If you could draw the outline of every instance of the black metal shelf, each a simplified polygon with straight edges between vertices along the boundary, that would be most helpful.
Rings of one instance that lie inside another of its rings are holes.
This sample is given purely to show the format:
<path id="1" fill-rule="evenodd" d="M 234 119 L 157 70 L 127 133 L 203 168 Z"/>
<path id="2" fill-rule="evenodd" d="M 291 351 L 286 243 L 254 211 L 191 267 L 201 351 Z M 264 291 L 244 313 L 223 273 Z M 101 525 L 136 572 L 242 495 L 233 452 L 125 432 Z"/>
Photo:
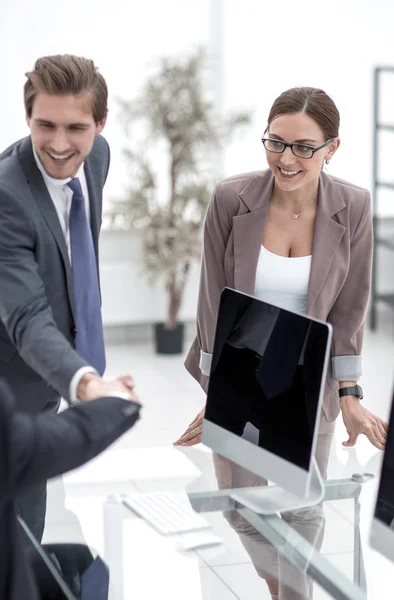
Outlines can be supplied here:
<path id="1" fill-rule="evenodd" d="M 393 307 L 394 307 L 394 293 L 386 293 L 382 294 L 377 294 L 376 296 L 376 300 L 387 304 Z"/>
<path id="2" fill-rule="evenodd" d="M 375 241 L 375 244 L 379 245 L 386 248 L 386 249 L 393 250 L 394 252 L 394 239 L 390 239 L 378 236 L 377 237 Z"/>
<path id="3" fill-rule="evenodd" d="M 394 189 L 394 183 L 392 182 L 376 181 L 375 184 L 377 187 L 389 189 Z M 393 130 L 394 132 L 394 129 Z"/>
<path id="4" fill-rule="evenodd" d="M 382 181 L 378 179 L 379 166 L 378 162 L 380 154 L 380 134 L 383 130 L 394 134 L 394 124 L 380 122 L 379 114 L 380 110 L 380 92 L 381 80 L 380 78 L 382 73 L 390 73 L 394 75 L 394 66 L 383 66 L 374 68 L 374 85 L 373 92 L 374 96 L 373 133 L 373 181 L 372 196 L 373 204 L 374 246 L 372 281 L 370 312 L 370 326 L 373 331 L 377 326 L 377 303 L 380 302 L 387 304 L 394 309 L 394 291 L 391 293 L 379 293 L 377 286 L 377 274 L 379 257 L 378 248 L 381 247 L 394 252 L 394 238 L 387 237 L 381 234 L 380 228 L 383 220 L 378 218 L 378 193 L 379 189 L 383 189 L 394 190 L 394 182 Z"/>
<path id="5" fill-rule="evenodd" d="M 377 124 L 376 126 L 378 130 L 393 132 L 394 132 L 394 125 L 388 124 Z"/>

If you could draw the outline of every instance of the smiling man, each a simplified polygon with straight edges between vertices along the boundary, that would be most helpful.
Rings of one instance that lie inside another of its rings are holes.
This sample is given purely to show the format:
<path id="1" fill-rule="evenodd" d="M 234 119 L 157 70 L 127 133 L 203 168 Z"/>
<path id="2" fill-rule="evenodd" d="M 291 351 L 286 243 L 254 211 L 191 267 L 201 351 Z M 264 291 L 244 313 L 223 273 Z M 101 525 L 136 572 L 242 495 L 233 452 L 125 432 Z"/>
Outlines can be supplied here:
<path id="1" fill-rule="evenodd" d="M 111 395 L 134 396 L 131 376 L 124 376 L 110 381 L 101 379 L 105 369 L 105 358 L 98 270 L 98 242 L 102 210 L 102 192 L 109 168 L 110 156 L 108 144 L 101 135 L 107 116 L 107 84 L 90 59 L 66 55 L 39 58 L 27 78 L 24 89 L 26 120 L 32 134 L 17 142 L 0 155 L 0 376 L 5 379 L 17 398 L 18 409 L 33 414 L 57 410 L 62 396 L 71 403 Z M 46 486 L 41 486 L 19 500 L 19 510 L 37 538 L 41 538 L 45 520 Z"/>
<path id="2" fill-rule="evenodd" d="M 67 94 L 60 96 L 42 92 L 36 95 L 33 105 L 27 105 L 27 122 L 31 130 L 31 136 L 34 150 L 47 175 L 59 180 L 74 176 L 91 151 L 96 135 L 102 132 L 105 124 L 106 114 L 99 122 L 95 122 L 92 113 L 92 100 L 87 92 L 76 95 Z"/>

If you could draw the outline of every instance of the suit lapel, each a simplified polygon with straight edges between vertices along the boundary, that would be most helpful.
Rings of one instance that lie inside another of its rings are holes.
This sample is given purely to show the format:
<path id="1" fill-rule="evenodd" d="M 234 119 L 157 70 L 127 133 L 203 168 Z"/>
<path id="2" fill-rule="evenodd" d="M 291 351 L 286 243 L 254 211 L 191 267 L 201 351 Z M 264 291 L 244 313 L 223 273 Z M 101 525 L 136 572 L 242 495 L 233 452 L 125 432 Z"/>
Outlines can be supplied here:
<path id="1" fill-rule="evenodd" d="M 69 263 L 68 254 L 63 232 L 60 225 L 56 210 L 43 178 L 36 164 L 33 153 L 30 138 L 25 138 L 21 145 L 20 158 L 22 166 L 36 202 L 58 246 L 65 264 Z"/>
<path id="2" fill-rule="evenodd" d="M 36 164 L 32 149 L 31 138 L 27 137 L 22 141 L 19 155 L 21 164 L 26 176 L 27 181 L 30 186 L 33 196 L 38 207 L 53 236 L 62 257 L 65 269 L 68 293 L 69 300 L 73 314 L 75 317 L 74 291 L 72 273 L 66 243 L 56 210 L 43 178 Z"/>
<path id="3" fill-rule="evenodd" d="M 239 195 L 244 206 L 250 211 L 233 218 L 234 246 L 234 285 L 236 289 L 248 294 L 254 294 L 256 271 L 261 248 L 264 228 L 267 220 L 269 205 L 273 182 L 273 177 L 270 171 L 266 171 L 259 174 L 241 191 Z"/>
<path id="4" fill-rule="evenodd" d="M 307 305 L 308 313 L 311 313 L 313 306 L 322 290 L 323 286 L 339 245 L 346 230 L 344 226 L 340 224 L 332 217 L 345 208 L 346 205 L 337 187 L 330 177 L 323 173 L 320 178 L 318 203 L 314 231 L 311 271 L 308 290 Z"/>
<path id="5" fill-rule="evenodd" d="M 268 213 L 269 206 L 266 206 L 253 212 L 238 216 L 233 218 L 234 244 L 234 279 L 235 289 L 253 295 L 255 286 L 256 270 L 261 249 L 262 237 Z"/>
<path id="6" fill-rule="evenodd" d="M 98 208 L 101 204 L 102 190 L 100 172 L 98 171 L 98 167 L 90 155 L 85 161 L 84 169 L 88 188 L 90 212 L 90 223 L 93 241 L 96 257 L 98 260 L 98 244 L 100 224 L 99 219 L 100 216 Z"/>
<path id="7" fill-rule="evenodd" d="M 307 301 L 307 311 L 310 313 L 317 298 L 321 291 L 337 250 L 346 228 L 336 222 L 320 209 L 317 210 L 314 232 L 314 238 L 312 254 L 312 259 Z"/>

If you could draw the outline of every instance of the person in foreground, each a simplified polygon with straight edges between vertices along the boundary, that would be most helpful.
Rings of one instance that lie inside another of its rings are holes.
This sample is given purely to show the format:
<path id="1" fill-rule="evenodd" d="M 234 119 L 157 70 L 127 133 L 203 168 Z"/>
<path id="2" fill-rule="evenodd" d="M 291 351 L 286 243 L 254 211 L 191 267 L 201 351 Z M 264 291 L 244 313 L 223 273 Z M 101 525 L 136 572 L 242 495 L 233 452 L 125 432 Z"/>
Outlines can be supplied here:
<path id="1" fill-rule="evenodd" d="M 110 155 L 108 144 L 101 134 L 106 123 L 108 90 L 105 80 L 91 60 L 70 54 L 38 58 L 32 71 L 28 72 L 24 90 L 25 113 L 30 135 L 18 141 L 0 155 L 0 377 L 4 378 L 14 393 L 18 409 L 31 414 L 57 411 L 62 397 L 73 402 L 107 396 L 111 392 L 127 392 L 133 388 L 132 377 L 126 376 L 109 381 L 102 379 L 105 368 L 105 357 L 98 266 L 98 241 L 101 223 L 103 189 L 109 169 Z M 39 485 L 18 497 L 18 510 L 37 538 L 41 538 L 45 522 L 46 488 L 43 479 Z"/>
<path id="2" fill-rule="evenodd" d="M 324 393 L 316 456 L 322 476 L 326 477 L 331 442 L 337 416 L 340 411 L 349 436 L 343 446 L 352 447 L 360 434 L 365 434 L 375 447 L 384 449 L 388 424 L 367 410 L 362 403 L 362 391 L 357 382 L 361 375 L 361 355 L 364 325 L 370 292 L 373 240 L 370 195 L 368 191 L 324 172 L 323 167 L 329 164 L 339 147 L 339 113 L 332 99 L 321 89 L 303 87 L 286 90 L 273 102 L 263 140 L 269 169 L 230 177 L 217 183 L 206 215 L 197 320 L 197 336 L 186 358 L 185 367 L 207 392 L 217 314 L 221 291 L 226 286 L 258 297 L 275 305 L 329 322 L 333 328 L 331 358 Z M 311 589 L 307 582 L 300 582 L 298 597 L 292 589 L 289 596 L 283 586 L 279 593 L 278 580 L 281 569 L 276 558 L 270 566 L 256 555 L 256 533 L 242 520 L 233 523 L 257 564 L 260 559 L 259 575 L 266 578 L 273 598 L 311 598 Z M 320 548 L 324 522 L 322 506 L 285 516 L 306 537 Z M 174 445 L 189 446 L 200 442 L 204 408 Z M 215 456 L 215 464 L 220 487 L 231 487 L 237 477 L 231 466 Z"/>
<path id="3" fill-rule="evenodd" d="M 82 403 L 58 414 L 44 414 L 34 417 L 16 410 L 14 395 L 4 381 L 0 378 L 0 543 L 2 559 L 0 569 L 0 598 L 10 600 L 35 600 L 39 598 L 34 579 L 34 575 L 29 568 L 25 545 L 21 543 L 22 537 L 22 530 L 18 524 L 15 499 L 16 495 L 65 472 L 80 466 L 104 450 L 125 432 L 132 427 L 139 417 L 140 409 L 139 402 L 114 397 L 102 398 Z"/>

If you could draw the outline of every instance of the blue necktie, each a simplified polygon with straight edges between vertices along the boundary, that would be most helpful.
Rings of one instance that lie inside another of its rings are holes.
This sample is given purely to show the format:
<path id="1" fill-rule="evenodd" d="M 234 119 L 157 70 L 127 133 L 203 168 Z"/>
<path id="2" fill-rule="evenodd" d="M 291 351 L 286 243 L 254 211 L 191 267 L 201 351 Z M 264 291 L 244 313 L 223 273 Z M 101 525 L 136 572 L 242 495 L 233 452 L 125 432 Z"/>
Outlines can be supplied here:
<path id="1" fill-rule="evenodd" d="M 102 375 L 104 373 L 106 364 L 101 310 L 100 294 L 98 281 L 97 264 L 91 231 L 86 214 L 85 201 L 79 179 L 74 177 L 67 185 L 72 190 L 73 195 L 69 219 L 70 241 L 76 312 L 76 352 Z"/>

